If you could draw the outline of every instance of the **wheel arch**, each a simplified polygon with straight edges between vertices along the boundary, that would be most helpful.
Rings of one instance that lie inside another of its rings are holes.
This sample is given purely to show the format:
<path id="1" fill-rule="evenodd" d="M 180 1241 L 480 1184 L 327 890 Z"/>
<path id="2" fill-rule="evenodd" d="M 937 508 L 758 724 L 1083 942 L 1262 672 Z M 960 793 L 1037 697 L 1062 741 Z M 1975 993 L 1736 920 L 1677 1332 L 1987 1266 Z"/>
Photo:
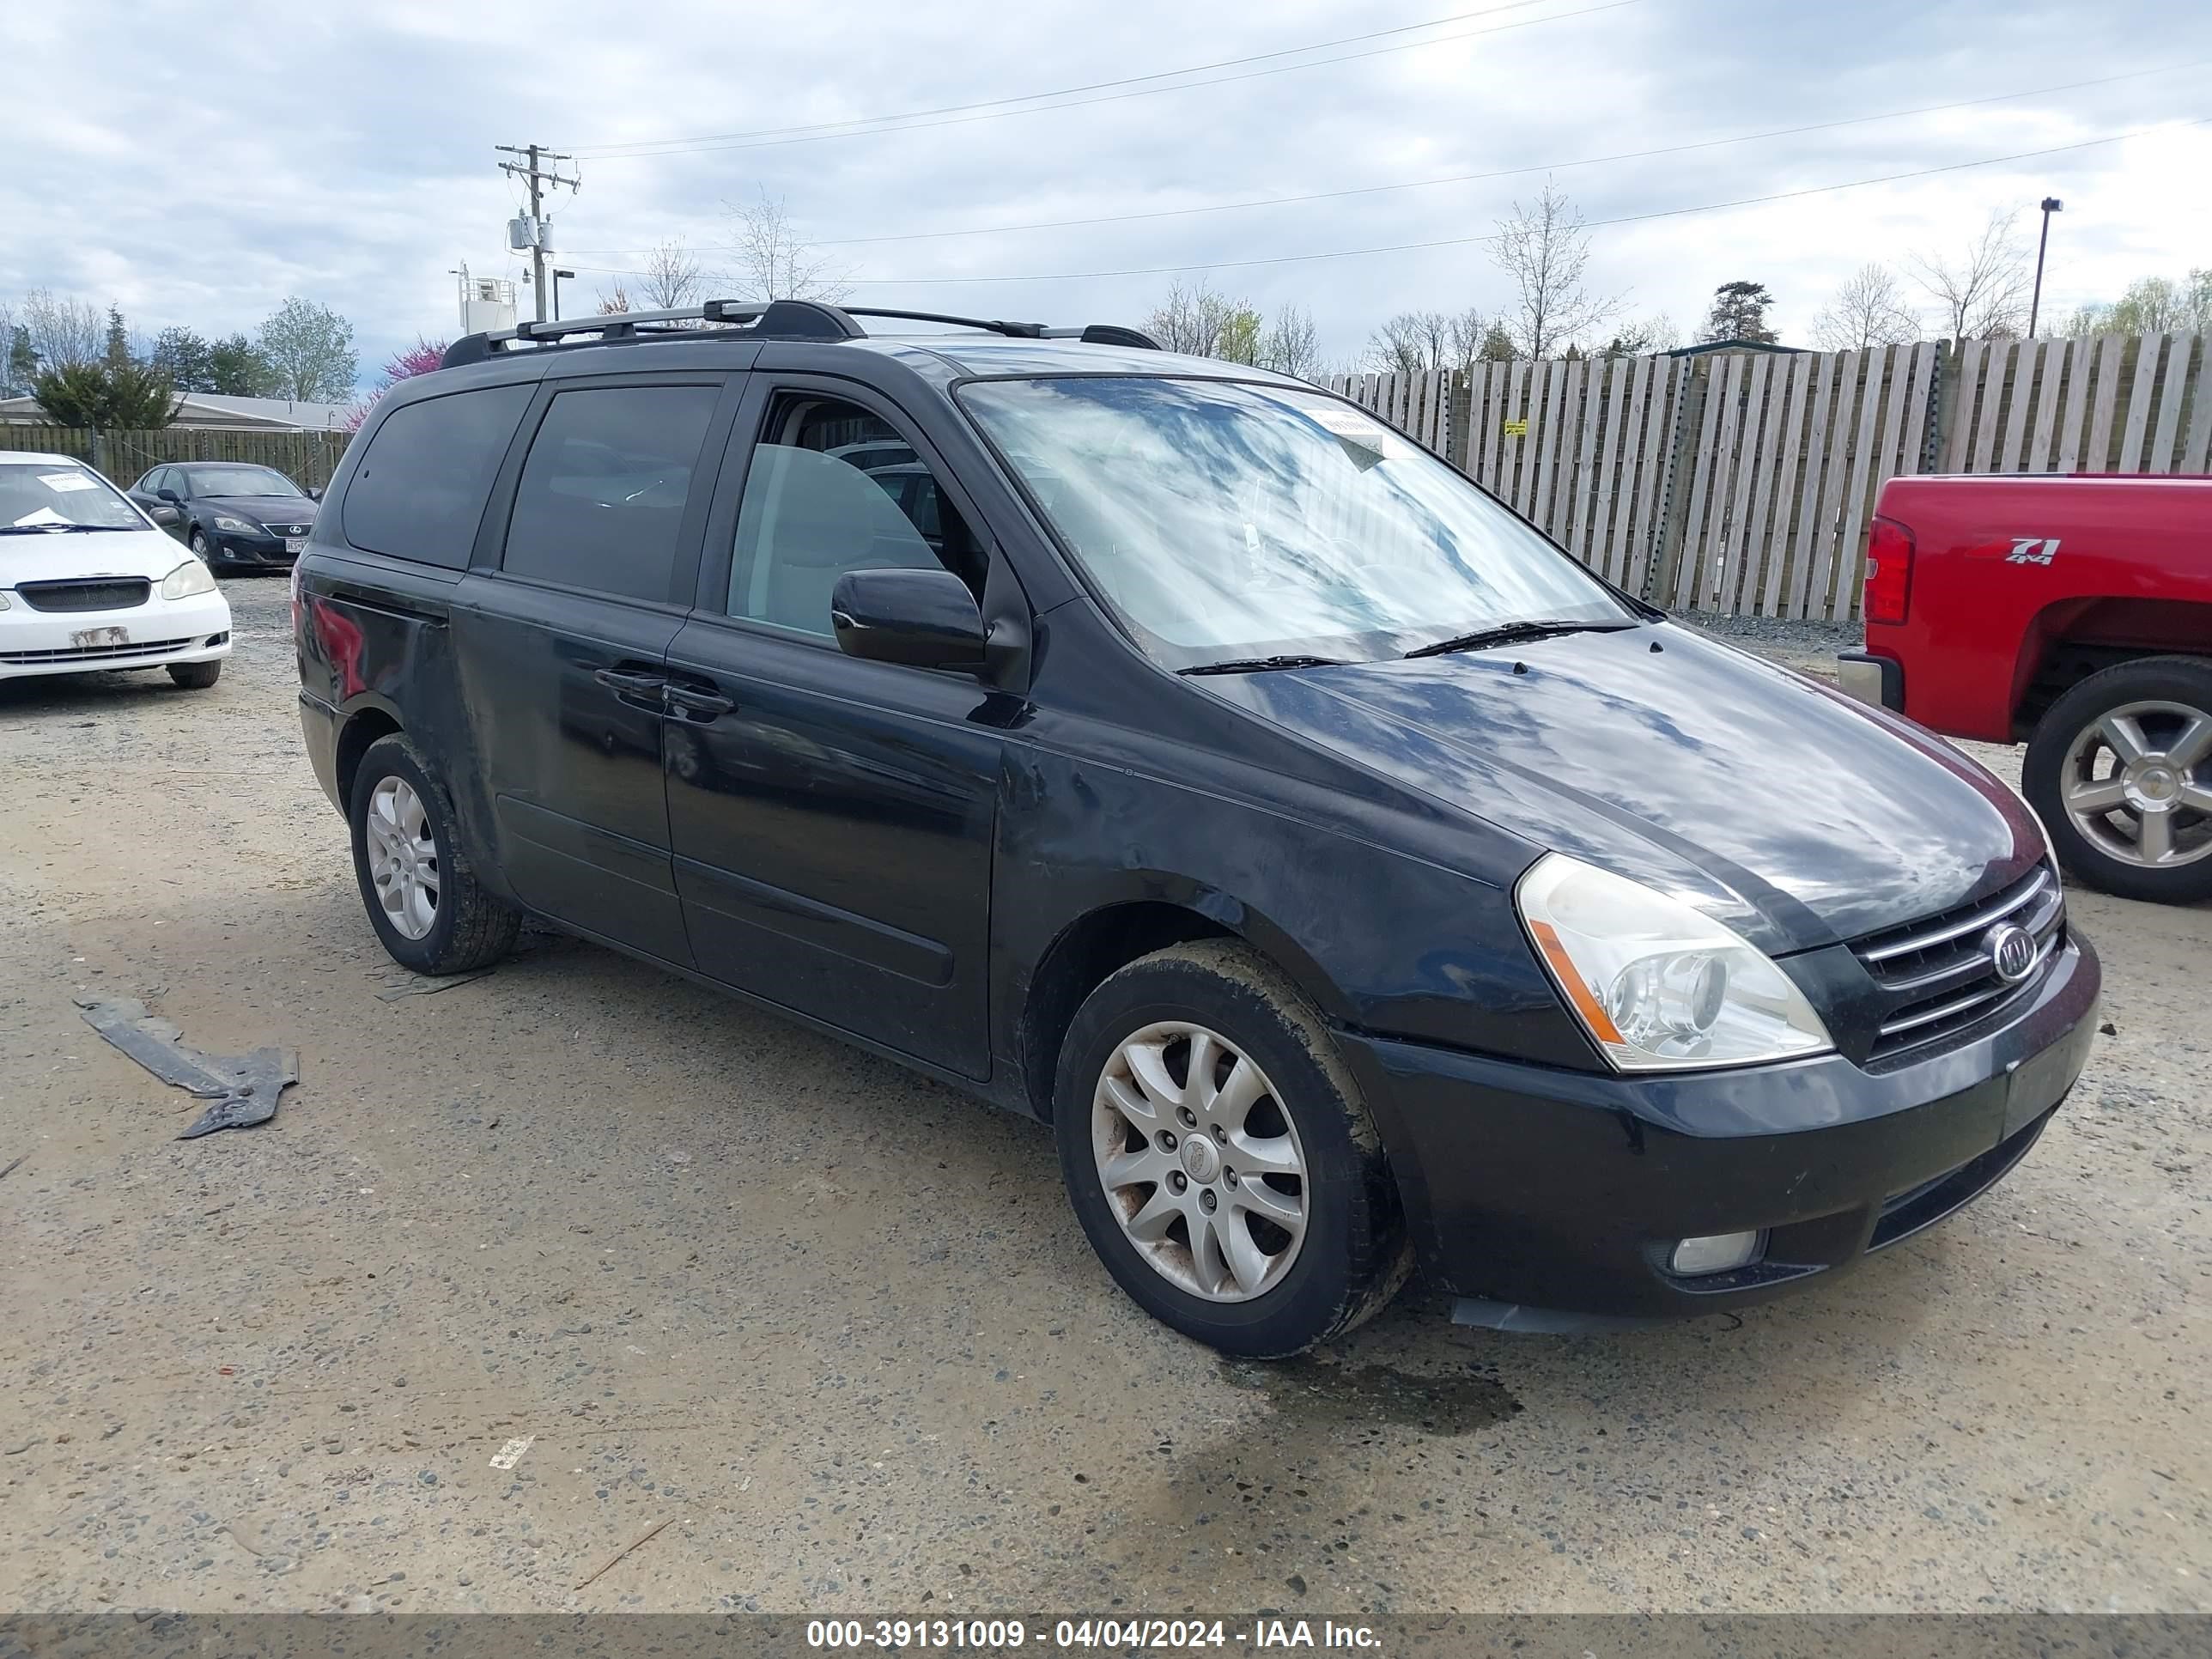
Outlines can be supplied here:
<path id="1" fill-rule="evenodd" d="M 2079 683 L 2104 670 L 2142 659 L 2166 656 L 2212 658 L 2212 602 L 2103 596 L 2056 600 L 2034 614 L 2024 632 L 2013 697 L 2014 741 L 2027 741 L 2052 705 Z"/>
<path id="2" fill-rule="evenodd" d="M 1156 893 L 1121 897 L 1097 904 L 1066 923 L 1042 951 L 1019 995 L 1020 1010 L 1014 1030 L 1022 1097 L 1030 1112 L 1049 1121 L 1060 1047 L 1078 1008 L 1099 984 L 1128 963 L 1171 945 L 1217 938 L 1241 942 L 1286 976 L 1305 998 L 1328 1016 L 1341 1017 L 1340 1000 L 1313 958 L 1272 922 L 1237 900 L 1209 890 L 1192 888 L 1169 896 Z"/>
<path id="3" fill-rule="evenodd" d="M 339 732 L 335 754 L 335 774 L 342 810 L 350 812 L 356 777 L 362 757 L 372 744 L 385 736 L 404 733 L 404 727 L 394 710 L 379 702 L 368 702 L 357 706 L 346 715 Z"/>

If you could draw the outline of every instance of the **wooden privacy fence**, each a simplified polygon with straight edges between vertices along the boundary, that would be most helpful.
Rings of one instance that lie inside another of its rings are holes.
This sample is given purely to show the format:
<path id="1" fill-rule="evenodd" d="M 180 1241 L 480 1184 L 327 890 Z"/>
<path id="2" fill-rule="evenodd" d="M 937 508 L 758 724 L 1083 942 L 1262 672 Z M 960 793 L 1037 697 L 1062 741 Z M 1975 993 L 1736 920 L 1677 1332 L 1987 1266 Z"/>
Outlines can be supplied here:
<path id="1" fill-rule="evenodd" d="M 1607 579 L 1675 610 L 1847 621 L 1857 616 L 1867 532 L 1881 484 L 1894 474 L 1927 472 L 2205 472 L 2212 461 L 2212 339 L 2194 334 L 2080 339 L 1930 343 L 1833 353 L 1753 353 L 1479 364 L 1469 373 L 1338 377 L 1328 385 L 1388 418 L 1516 507 Z"/>
<path id="2" fill-rule="evenodd" d="M 305 489 L 326 485 L 352 434 L 344 431 L 250 431 L 178 426 L 150 430 L 100 432 L 50 424 L 0 424 L 0 448 L 66 454 L 84 459 L 115 483 L 127 489 L 149 468 L 164 463 L 204 461 L 243 462 L 274 467 Z"/>

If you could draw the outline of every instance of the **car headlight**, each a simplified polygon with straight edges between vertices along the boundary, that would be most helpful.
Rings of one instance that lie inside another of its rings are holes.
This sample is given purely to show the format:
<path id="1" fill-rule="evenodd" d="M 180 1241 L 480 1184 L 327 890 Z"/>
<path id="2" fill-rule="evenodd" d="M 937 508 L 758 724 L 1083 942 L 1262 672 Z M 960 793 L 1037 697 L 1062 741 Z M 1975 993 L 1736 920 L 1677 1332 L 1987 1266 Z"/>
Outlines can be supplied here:
<path id="1" fill-rule="evenodd" d="M 10 608 L 11 601 L 7 592 L 0 589 L 0 611 Z"/>
<path id="2" fill-rule="evenodd" d="M 214 520 L 216 530 L 223 532 L 261 537 L 268 533 L 261 525 L 228 515 L 218 514 Z"/>
<path id="3" fill-rule="evenodd" d="M 161 594 L 166 599 L 175 600 L 216 591 L 217 584 L 208 567 L 197 557 L 188 558 L 166 575 L 160 585 Z"/>
<path id="4" fill-rule="evenodd" d="M 1834 1046 L 1824 1024 L 1791 979 L 1769 958 L 1732 931 L 1689 906 L 1650 888 L 1559 854 L 1550 854 L 1523 874 L 1516 894 L 1518 907 L 1540 955 L 1578 1018 L 1616 1070 L 1677 1070 L 1747 1064 L 1826 1052 Z"/>

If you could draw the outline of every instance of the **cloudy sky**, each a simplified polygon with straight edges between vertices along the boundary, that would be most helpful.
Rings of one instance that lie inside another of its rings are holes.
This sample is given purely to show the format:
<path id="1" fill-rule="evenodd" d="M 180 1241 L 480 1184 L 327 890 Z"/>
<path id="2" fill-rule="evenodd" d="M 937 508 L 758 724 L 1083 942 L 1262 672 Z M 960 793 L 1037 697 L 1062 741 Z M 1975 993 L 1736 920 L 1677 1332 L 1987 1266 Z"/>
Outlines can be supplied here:
<path id="1" fill-rule="evenodd" d="M 121 305 L 136 329 L 249 330 L 289 293 L 329 303 L 355 321 L 367 376 L 398 344 L 455 332 L 454 266 L 519 276 L 502 232 L 520 196 L 493 147 L 535 140 L 574 154 L 582 188 L 554 207 L 561 263 L 579 269 L 568 308 L 621 282 L 655 241 L 681 236 L 709 267 L 730 258 L 730 205 L 769 195 L 850 275 L 853 301 L 1065 321 L 1142 319 L 1180 270 L 1258 303 L 1308 307 L 1330 359 L 1349 359 L 1392 311 L 1506 305 L 1510 291 L 1482 237 L 1550 176 L 1593 224 L 1593 285 L 1693 332 L 1717 283 L 1749 277 L 1772 289 L 1784 339 L 1802 341 L 1834 287 L 1863 262 L 1957 248 L 1996 210 L 2061 196 L 2044 297 L 2046 317 L 2212 260 L 2212 19 L 2201 0 L 1964 0 L 1948 5 L 1880 0 L 1279 0 L 1267 7 L 1156 0 L 1033 0 L 1016 9 L 948 0 L 630 0 L 630 4 L 375 0 L 365 5 L 76 3 L 0 8 L 0 50 L 13 89 L 0 114 L 0 307 L 34 286 Z M 1181 210 L 1339 191 L 1364 192 L 1215 211 Z M 1710 212 L 1676 210 L 1812 191 Z"/>

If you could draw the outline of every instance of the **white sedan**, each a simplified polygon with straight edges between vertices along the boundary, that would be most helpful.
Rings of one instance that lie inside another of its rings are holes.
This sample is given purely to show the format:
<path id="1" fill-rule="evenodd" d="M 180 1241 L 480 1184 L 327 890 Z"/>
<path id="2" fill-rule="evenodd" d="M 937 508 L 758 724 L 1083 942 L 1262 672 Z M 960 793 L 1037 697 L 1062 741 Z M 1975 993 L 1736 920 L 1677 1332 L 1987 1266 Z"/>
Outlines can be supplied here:
<path id="1" fill-rule="evenodd" d="M 231 611 L 211 573 L 199 557 L 179 555 L 179 544 L 106 480 L 76 459 L 53 455 L 0 450 L 0 678 L 163 666 L 180 687 L 212 687 L 231 647 Z"/>

